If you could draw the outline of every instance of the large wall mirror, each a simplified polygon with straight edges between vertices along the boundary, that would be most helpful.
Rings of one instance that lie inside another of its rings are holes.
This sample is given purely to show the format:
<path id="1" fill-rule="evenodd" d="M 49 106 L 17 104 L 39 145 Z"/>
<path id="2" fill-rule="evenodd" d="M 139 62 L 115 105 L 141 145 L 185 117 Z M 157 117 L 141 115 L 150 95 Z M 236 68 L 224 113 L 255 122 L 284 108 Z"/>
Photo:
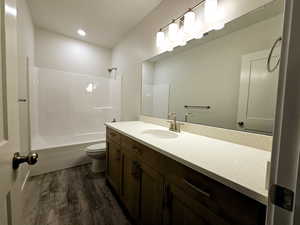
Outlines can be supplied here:
<path id="1" fill-rule="evenodd" d="M 280 57 L 280 39 L 282 35 L 283 19 L 283 5 L 281 1 L 274 1 L 264 7 L 247 14 L 227 24 L 223 30 L 209 32 L 203 39 L 190 41 L 186 46 L 177 48 L 171 52 L 165 53 L 143 62 L 142 75 L 142 106 L 141 110 L 143 115 L 167 119 L 170 112 L 176 112 L 177 118 L 180 121 L 218 127 L 272 135 L 276 104 L 279 69 L 275 67 Z M 273 52 L 269 58 L 271 48 Z M 268 58 L 270 68 L 267 67 Z"/>

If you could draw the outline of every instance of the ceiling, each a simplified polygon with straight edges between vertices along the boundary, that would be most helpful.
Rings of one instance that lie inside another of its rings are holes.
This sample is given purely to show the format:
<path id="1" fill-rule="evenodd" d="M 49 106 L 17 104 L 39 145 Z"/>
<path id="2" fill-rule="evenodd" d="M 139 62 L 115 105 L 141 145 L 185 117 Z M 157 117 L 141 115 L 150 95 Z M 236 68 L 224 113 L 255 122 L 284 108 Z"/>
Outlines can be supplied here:
<path id="1" fill-rule="evenodd" d="M 34 24 L 38 27 L 59 33 L 71 37 L 84 40 L 91 43 L 99 45 L 99 46 L 111 48 L 119 42 L 126 33 L 136 25 L 159 4 L 163 0 L 27 0 L 33 19 Z M 82 28 L 88 34 L 84 37 L 80 37 L 77 33 L 78 28 Z"/>

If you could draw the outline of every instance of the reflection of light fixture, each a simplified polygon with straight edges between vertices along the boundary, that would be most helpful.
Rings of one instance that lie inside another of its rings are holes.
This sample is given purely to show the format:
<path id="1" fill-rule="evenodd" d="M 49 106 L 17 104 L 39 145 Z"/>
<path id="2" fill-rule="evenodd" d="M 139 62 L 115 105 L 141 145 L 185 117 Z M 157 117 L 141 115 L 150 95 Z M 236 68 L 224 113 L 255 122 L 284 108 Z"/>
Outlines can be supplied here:
<path id="1" fill-rule="evenodd" d="M 164 47 L 165 43 L 165 34 L 162 30 L 162 28 L 157 34 L 156 40 L 156 44 L 158 48 L 162 49 Z"/>
<path id="2" fill-rule="evenodd" d="M 13 16 L 17 16 L 17 9 L 6 4 L 5 5 L 5 11 L 8 15 L 9 14 Z"/>
<path id="3" fill-rule="evenodd" d="M 96 85 L 92 83 L 89 83 L 87 87 L 86 88 L 86 92 L 91 93 L 96 89 Z"/>
<path id="4" fill-rule="evenodd" d="M 170 25 L 169 24 L 168 33 L 168 37 L 171 42 L 176 42 L 177 40 L 177 34 L 179 27 L 175 20 L 174 19 Z"/>
<path id="5" fill-rule="evenodd" d="M 221 29 L 224 27 L 224 23 L 222 20 L 222 14 L 220 9 L 218 5 L 218 0 L 206 0 L 205 3 L 205 21 L 209 26 L 212 29 L 220 30 Z"/>
<path id="6" fill-rule="evenodd" d="M 202 18 L 198 18 L 196 22 L 195 21 L 195 25 L 194 38 L 196 39 L 200 39 L 204 36 L 203 32 L 204 34 L 204 24 L 202 20 Z"/>
<path id="7" fill-rule="evenodd" d="M 181 28 L 180 29 L 178 32 L 178 45 L 181 46 L 185 46 L 187 43 L 184 31 L 183 30 L 185 29 Z"/>
<path id="8" fill-rule="evenodd" d="M 167 40 L 165 44 L 165 46 L 166 50 L 170 52 L 174 50 L 174 44 L 168 40 Z"/>
<path id="9" fill-rule="evenodd" d="M 184 16 L 184 23 L 183 27 L 184 27 L 183 29 L 186 34 L 192 34 L 194 30 L 194 26 L 196 15 L 192 10 L 193 9 L 189 9 L 189 10 Z"/>
<path id="10" fill-rule="evenodd" d="M 86 36 L 86 32 L 82 29 L 80 29 L 76 32 L 81 36 Z"/>

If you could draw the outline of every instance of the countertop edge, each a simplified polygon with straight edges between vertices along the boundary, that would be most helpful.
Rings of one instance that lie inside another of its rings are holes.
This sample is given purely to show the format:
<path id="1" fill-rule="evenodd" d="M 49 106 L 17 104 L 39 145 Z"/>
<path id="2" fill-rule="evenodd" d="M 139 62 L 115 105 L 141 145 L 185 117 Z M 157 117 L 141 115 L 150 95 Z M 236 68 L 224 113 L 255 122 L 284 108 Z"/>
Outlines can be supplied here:
<path id="1" fill-rule="evenodd" d="M 194 170 L 207 176 L 216 181 L 221 183 L 226 186 L 259 202 L 265 205 L 269 204 L 268 203 L 268 197 L 263 195 L 237 183 L 226 178 L 218 175 L 206 169 L 187 161 L 162 149 L 156 147 L 142 140 L 123 131 L 116 128 L 111 125 L 106 123 L 105 126 L 110 128 L 144 145 L 162 154 L 165 156 L 170 158 Z"/>

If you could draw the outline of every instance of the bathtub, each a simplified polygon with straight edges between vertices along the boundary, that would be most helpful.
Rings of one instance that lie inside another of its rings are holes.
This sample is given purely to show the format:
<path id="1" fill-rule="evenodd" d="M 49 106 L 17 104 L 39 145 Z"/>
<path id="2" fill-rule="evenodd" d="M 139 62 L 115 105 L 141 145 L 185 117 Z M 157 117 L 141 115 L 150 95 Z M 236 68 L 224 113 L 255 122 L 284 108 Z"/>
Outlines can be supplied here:
<path id="1" fill-rule="evenodd" d="M 90 145 L 102 142 L 105 142 L 105 132 L 99 132 L 97 133 L 87 133 L 78 135 L 70 136 L 36 136 L 32 138 L 31 143 L 31 150 L 39 154 L 39 158 L 38 162 L 35 166 L 31 167 L 30 175 L 33 176 L 68 168 L 86 164 L 91 162 L 90 158 L 86 156 L 84 149 Z"/>
<path id="2" fill-rule="evenodd" d="M 55 148 L 69 146 L 84 144 L 88 143 L 101 142 L 105 141 L 105 132 L 98 132 L 96 133 L 88 133 L 80 134 L 72 136 L 36 136 L 32 138 L 31 147 L 32 145 L 31 150 L 33 151 L 37 151 L 50 149 Z"/>

